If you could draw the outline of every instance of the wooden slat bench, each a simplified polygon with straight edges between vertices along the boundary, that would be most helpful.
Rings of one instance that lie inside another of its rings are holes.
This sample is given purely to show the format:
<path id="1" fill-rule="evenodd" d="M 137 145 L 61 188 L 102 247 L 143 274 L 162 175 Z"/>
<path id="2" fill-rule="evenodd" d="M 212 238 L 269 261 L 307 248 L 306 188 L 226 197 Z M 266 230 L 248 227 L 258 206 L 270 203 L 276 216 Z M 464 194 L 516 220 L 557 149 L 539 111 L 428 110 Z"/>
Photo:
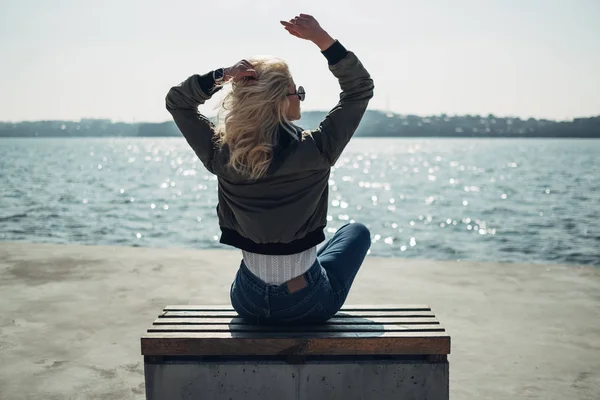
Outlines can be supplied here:
<path id="1" fill-rule="evenodd" d="M 141 339 L 141 347 L 145 368 L 146 400 L 217 399 L 255 399 L 266 400 L 311 399 L 414 399 L 449 400 L 449 367 L 447 357 L 450 352 L 450 338 L 429 307 L 420 305 L 400 306 L 346 306 L 324 325 L 276 326 L 253 325 L 240 318 L 231 306 L 210 306 L 179 305 L 167 306 Z"/>

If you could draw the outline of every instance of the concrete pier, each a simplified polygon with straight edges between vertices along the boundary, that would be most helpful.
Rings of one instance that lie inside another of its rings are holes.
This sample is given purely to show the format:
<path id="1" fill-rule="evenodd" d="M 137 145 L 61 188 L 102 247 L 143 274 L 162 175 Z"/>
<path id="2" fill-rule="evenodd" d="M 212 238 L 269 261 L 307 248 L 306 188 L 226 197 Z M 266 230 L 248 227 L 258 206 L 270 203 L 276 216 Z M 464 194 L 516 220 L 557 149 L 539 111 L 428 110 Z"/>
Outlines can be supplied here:
<path id="1" fill-rule="evenodd" d="M 387 400 L 410 399 L 448 400 L 448 363 L 430 363 L 422 361 L 389 361 L 323 362 L 316 361 L 297 365 L 280 362 L 261 362 L 187 363 L 147 364 L 148 400 L 207 400 L 226 399 L 263 400 L 307 400 L 324 399 L 362 400 L 366 399 Z"/>
<path id="2" fill-rule="evenodd" d="M 237 251 L 142 248 L 38 244 L 4 241 L 0 246 L 0 400 L 38 399 L 53 400 L 97 399 L 107 400 L 144 399 L 143 359 L 140 353 L 140 337 L 166 304 L 228 304 L 229 288 L 242 255 Z M 346 304 L 429 304 L 452 337 L 452 353 L 449 357 L 451 398 L 455 400 L 478 399 L 582 399 L 597 400 L 600 396 L 600 269 L 574 265 L 511 264 L 415 260 L 368 257 L 358 275 Z"/>

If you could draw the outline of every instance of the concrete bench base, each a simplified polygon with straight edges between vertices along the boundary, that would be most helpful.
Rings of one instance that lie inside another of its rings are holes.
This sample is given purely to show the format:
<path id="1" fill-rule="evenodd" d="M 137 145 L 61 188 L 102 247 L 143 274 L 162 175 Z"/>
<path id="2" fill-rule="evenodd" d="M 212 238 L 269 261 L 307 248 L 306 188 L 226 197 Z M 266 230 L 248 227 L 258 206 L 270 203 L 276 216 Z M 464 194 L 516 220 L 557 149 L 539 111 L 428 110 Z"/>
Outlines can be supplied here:
<path id="1" fill-rule="evenodd" d="M 229 360 L 225 359 L 207 360 L 201 357 L 176 358 L 158 357 L 147 357 L 145 363 L 146 396 L 147 400 L 233 400 L 237 399 L 278 400 L 352 399 L 405 400 L 414 399 L 445 400 L 449 399 L 449 366 L 446 360 L 431 361 L 404 357 L 375 359 L 305 359 L 302 363 L 293 364 L 283 361 Z"/>

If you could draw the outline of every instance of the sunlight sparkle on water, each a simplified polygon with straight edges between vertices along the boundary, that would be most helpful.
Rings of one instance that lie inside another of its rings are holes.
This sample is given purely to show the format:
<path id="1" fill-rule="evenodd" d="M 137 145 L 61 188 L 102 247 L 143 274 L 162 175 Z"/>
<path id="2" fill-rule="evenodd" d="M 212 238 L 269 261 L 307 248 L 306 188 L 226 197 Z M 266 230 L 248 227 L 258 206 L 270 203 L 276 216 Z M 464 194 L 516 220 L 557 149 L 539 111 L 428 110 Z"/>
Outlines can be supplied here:
<path id="1" fill-rule="evenodd" d="M 593 207 L 600 199 L 597 177 L 591 172 L 598 169 L 598 144 L 562 141 L 551 154 L 547 148 L 551 142 L 501 141 L 426 139 L 356 139 L 331 170 L 329 189 L 328 237 L 347 222 L 364 222 L 373 233 L 372 255 L 449 259 L 485 258 L 527 262 L 534 259 L 567 262 L 588 261 L 595 256 L 594 229 L 585 234 L 583 229 L 593 218 Z M 173 243 L 214 247 L 213 235 L 217 234 L 218 216 L 215 212 L 218 185 L 217 177 L 210 173 L 182 138 L 116 138 L 94 141 L 94 148 L 86 139 L 69 141 L 70 150 L 63 169 L 58 172 L 66 179 L 45 182 L 45 186 L 57 190 L 39 198 L 39 204 L 49 203 L 48 215 L 59 210 L 66 220 L 74 220 L 73 228 L 59 223 L 56 239 L 106 244 L 127 242 L 152 246 L 167 246 Z M 12 222 L 16 227 L 14 237 L 35 240 L 44 234 L 45 209 L 32 207 L 32 216 L 21 217 L 22 201 L 6 196 L 0 218 L 18 216 L 7 222 L 8 231 Z M 53 163 L 52 155 L 60 153 L 51 141 L 40 142 L 36 155 Z M 552 168 L 580 156 L 585 157 L 579 168 L 559 169 L 559 174 Z M 8 157 L 16 169 L 21 167 L 22 153 L 3 152 L 0 157 L 3 161 Z M 562 241 L 567 237 L 572 238 L 571 246 L 538 246 L 549 237 Z M 564 214 L 554 209 L 565 204 L 573 205 L 572 221 L 563 221 Z M 46 174 L 39 173 L 30 183 L 37 186 Z M 9 190 L 19 189 L 20 181 L 15 180 Z M 560 179 L 549 182 L 547 177 L 560 175 Z M 21 146 L 31 150 L 32 143 L 28 141 Z M 533 228 L 543 236 L 529 234 Z M 21 230 L 19 223 L 32 228 Z M 164 229 L 175 225 L 181 229 Z M 125 218 L 132 224 L 121 224 Z"/>

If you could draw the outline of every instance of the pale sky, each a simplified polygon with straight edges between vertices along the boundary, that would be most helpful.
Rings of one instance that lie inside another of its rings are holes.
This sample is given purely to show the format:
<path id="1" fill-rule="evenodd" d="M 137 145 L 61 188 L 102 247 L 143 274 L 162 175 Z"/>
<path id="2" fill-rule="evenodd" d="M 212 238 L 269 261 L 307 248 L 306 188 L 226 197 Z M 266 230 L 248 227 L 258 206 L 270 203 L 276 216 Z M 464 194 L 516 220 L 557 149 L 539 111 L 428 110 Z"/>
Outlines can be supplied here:
<path id="1" fill-rule="evenodd" d="M 329 110 L 336 104 L 339 94 L 338 82 L 328 70 L 326 61 L 315 45 L 287 34 L 278 21 L 303 13 L 312 14 L 329 33 L 357 55 L 374 78 L 376 92 L 368 108 L 407 114 L 473 114 L 561 119 L 600 114 L 600 0 L 430 0 L 416 1 L 394 0 L 304 0 L 300 1 L 266 0 L 243 1 L 131 0 L 0 0 L 0 121 L 53 119 L 108 118 L 118 121 L 164 121 L 171 118 L 164 108 L 164 97 L 168 89 L 194 73 L 203 73 L 257 54 L 273 54 L 287 61 L 297 84 L 305 87 L 307 94 L 302 110 Z M 205 114 L 214 115 L 216 102 L 224 90 L 199 109 Z"/>

